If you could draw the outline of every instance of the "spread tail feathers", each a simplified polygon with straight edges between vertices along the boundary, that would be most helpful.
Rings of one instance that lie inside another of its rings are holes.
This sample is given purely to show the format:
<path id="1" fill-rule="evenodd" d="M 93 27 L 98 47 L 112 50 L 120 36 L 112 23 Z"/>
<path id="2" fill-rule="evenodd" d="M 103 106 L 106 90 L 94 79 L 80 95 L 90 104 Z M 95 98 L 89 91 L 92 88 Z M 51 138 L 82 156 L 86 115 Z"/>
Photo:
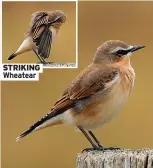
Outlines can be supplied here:
<path id="1" fill-rule="evenodd" d="M 63 118 L 62 113 L 63 113 L 67 110 L 73 107 L 74 105 L 75 104 L 71 104 L 66 107 L 61 108 L 63 109 L 58 109 L 55 111 L 50 112 L 38 121 L 35 123 L 27 130 L 19 136 L 16 138 L 16 142 L 20 140 L 22 140 L 20 139 L 26 136 L 34 131 L 38 130 L 51 125 L 60 124 L 61 122 L 59 121 L 62 121 L 62 116 Z"/>
<path id="2" fill-rule="evenodd" d="M 16 57 L 16 54 L 14 53 L 8 57 L 8 60 L 11 60 Z"/>

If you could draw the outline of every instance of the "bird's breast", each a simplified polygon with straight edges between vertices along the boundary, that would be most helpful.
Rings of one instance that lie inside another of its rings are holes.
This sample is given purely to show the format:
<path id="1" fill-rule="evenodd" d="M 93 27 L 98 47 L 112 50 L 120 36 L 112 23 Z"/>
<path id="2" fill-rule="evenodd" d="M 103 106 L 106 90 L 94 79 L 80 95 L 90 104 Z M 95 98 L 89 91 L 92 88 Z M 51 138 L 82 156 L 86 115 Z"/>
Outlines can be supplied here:
<path id="1" fill-rule="evenodd" d="M 117 115 L 117 114 L 126 102 L 128 98 L 129 94 L 123 90 L 123 89 L 120 83 L 113 87 L 113 89 L 106 94 L 104 95 L 106 96 L 102 95 L 101 94 L 101 98 L 97 99 L 95 103 L 93 100 L 93 104 L 97 103 L 97 106 L 92 109 L 91 107 L 91 112 L 93 109 L 95 116 L 93 118 L 93 125 L 90 126 L 93 127 L 97 127 L 99 125 L 103 124 L 107 122 L 115 116 Z"/>
<path id="2" fill-rule="evenodd" d="M 134 85 L 135 75 L 134 69 L 130 66 L 129 68 L 122 68 L 120 69 L 120 73 L 121 81 L 122 89 L 129 94 L 131 91 Z"/>

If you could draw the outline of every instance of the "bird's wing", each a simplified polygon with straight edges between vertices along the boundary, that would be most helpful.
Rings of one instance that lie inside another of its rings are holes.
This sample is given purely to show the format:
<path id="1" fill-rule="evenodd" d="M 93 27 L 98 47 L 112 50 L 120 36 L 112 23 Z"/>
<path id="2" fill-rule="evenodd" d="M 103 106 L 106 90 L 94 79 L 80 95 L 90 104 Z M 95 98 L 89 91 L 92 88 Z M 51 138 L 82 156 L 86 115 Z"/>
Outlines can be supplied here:
<path id="1" fill-rule="evenodd" d="M 17 141 L 35 130 L 36 130 L 40 129 L 44 127 L 43 124 L 48 121 L 57 116 L 63 113 L 69 109 L 75 107 L 75 105 L 78 101 L 79 100 L 88 98 L 93 95 L 100 91 L 104 91 L 104 95 L 106 90 L 113 88 L 111 87 L 118 82 L 119 82 L 119 76 L 118 71 L 113 68 L 110 68 L 106 67 L 108 68 L 94 69 L 96 70 L 88 68 L 80 74 L 64 92 L 62 97 L 56 102 L 54 106 L 49 113 L 35 123 L 27 130 L 23 133 L 16 139 Z M 46 123 L 45 127 L 50 125 Z"/>
<path id="2" fill-rule="evenodd" d="M 32 21 L 31 32 L 34 43 L 35 41 L 36 47 L 36 53 L 40 56 L 44 58 L 48 58 L 50 54 L 52 38 L 52 33 L 49 29 L 49 25 L 48 21 L 49 17 L 47 13 L 45 12 L 37 12 L 32 15 Z"/>
<path id="3" fill-rule="evenodd" d="M 62 97 L 56 102 L 54 107 L 51 109 L 54 110 L 57 108 L 60 108 L 60 106 L 62 107 L 64 103 L 64 107 L 68 102 L 68 104 L 73 102 L 73 103 L 78 101 L 79 100 L 88 98 L 98 92 L 107 91 L 112 88 L 112 86 L 118 82 L 119 82 L 119 75 L 118 71 L 114 68 L 110 68 L 109 67 L 105 68 L 97 69 L 94 70 L 89 68 L 81 73 L 64 92 Z"/>
<path id="4" fill-rule="evenodd" d="M 50 31 L 48 27 L 46 27 L 39 38 L 37 38 L 36 42 L 35 40 L 36 44 L 36 48 L 38 55 L 39 55 L 44 58 L 48 58 L 50 54 L 51 46 L 52 36 L 52 32 Z"/>
<path id="5" fill-rule="evenodd" d="M 36 13 L 32 14 L 31 25 L 30 32 L 31 30 L 32 37 L 34 41 L 38 38 L 39 38 L 39 37 L 44 30 L 45 26 L 47 26 L 48 22 L 48 20 L 49 16 L 48 16 L 47 12 L 34 12 Z"/>
<path id="6" fill-rule="evenodd" d="M 92 69 L 88 71 L 81 74 L 79 78 L 73 82 L 72 83 L 68 88 L 68 93 L 70 97 L 70 99 L 75 99 L 73 100 L 80 99 L 85 97 L 89 97 L 97 93 L 98 92 L 107 91 L 105 90 L 111 89 L 114 84 L 118 82 L 119 75 L 117 70 L 114 68 L 104 67 L 106 68 L 98 68 L 94 70 Z"/>

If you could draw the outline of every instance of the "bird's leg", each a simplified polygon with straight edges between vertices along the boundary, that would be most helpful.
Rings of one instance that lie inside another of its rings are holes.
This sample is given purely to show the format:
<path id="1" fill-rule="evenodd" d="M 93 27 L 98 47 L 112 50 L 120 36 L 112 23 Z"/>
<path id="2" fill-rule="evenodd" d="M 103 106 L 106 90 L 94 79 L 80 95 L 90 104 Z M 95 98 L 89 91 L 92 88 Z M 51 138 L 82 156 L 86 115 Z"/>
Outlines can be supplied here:
<path id="1" fill-rule="evenodd" d="M 106 148 L 102 145 L 100 143 L 92 132 L 93 131 L 88 131 L 91 136 L 97 144 L 98 145 L 94 144 L 94 143 L 90 137 L 82 127 L 78 126 L 78 127 L 85 136 L 92 146 L 94 148 L 87 148 L 82 151 L 98 150 L 103 150 L 101 151 L 110 150 L 118 150 L 121 148 L 110 147 Z"/>
<path id="2" fill-rule="evenodd" d="M 94 148 L 88 148 L 87 150 L 97 149 L 98 148 L 93 142 L 89 136 L 84 129 L 79 126 L 78 127 L 88 140 L 93 147 Z M 85 148 L 85 150 L 86 150 L 86 149 Z M 84 151 L 84 150 L 83 149 L 83 151 Z"/>
<path id="3" fill-rule="evenodd" d="M 42 62 L 40 63 L 47 64 L 47 62 L 43 59 L 45 58 L 41 57 Z"/>
<path id="4" fill-rule="evenodd" d="M 38 58 L 42 64 L 46 64 L 45 60 L 40 56 L 39 56 L 35 50 L 33 50 Z"/>
<path id="5" fill-rule="evenodd" d="M 39 59 L 42 64 L 47 64 L 49 63 L 45 61 L 44 58 L 38 55 L 37 55 Z"/>
<path id="6" fill-rule="evenodd" d="M 97 144 L 99 148 L 95 149 L 98 150 L 119 150 L 121 148 L 110 147 L 106 148 L 102 145 L 100 143 L 95 136 L 92 131 L 88 131 L 89 133 L 95 141 Z"/>
<path id="7" fill-rule="evenodd" d="M 51 64 L 55 62 L 46 62 L 43 57 L 40 58 L 44 61 L 41 63 L 46 64 Z"/>
<path id="8" fill-rule="evenodd" d="M 95 141 L 97 143 L 98 147 L 103 148 L 104 148 L 104 146 L 100 144 L 100 143 L 93 133 L 92 131 L 88 131 L 89 133 Z"/>

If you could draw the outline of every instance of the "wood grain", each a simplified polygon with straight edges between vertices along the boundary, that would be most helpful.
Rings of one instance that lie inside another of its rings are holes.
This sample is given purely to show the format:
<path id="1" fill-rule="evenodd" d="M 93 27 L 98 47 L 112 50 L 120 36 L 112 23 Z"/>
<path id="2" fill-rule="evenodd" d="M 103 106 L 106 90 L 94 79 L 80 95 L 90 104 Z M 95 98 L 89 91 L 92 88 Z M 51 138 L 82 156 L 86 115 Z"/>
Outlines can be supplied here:
<path id="1" fill-rule="evenodd" d="M 77 157 L 76 166 L 78 168 L 153 168 L 153 149 L 140 149 L 136 150 L 124 149 L 124 150 L 103 151 L 90 151 L 88 152 L 84 151 L 83 153 L 79 153 Z"/>

